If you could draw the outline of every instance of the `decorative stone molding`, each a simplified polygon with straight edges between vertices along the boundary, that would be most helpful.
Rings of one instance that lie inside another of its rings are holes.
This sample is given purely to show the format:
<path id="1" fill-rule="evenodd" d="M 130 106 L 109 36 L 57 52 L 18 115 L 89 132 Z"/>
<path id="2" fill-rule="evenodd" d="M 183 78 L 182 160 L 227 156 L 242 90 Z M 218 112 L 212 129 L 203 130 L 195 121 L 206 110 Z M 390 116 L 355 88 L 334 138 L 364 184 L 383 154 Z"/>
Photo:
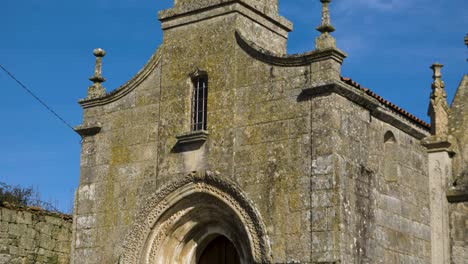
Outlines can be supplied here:
<path id="1" fill-rule="evenodd" d="M 433 77 L 432 90 L 428 112 L 431 119 L 431 136 L 424 138 L 421 142 L 422 145 L 426 147 L 429 153 L 446 152 L 451 156 L 455 153 L 453 149 L 453 138 L 448 134 L 450 109 L 447 102 L 447 95 L 445 89 L 445 84 L 442 80 L 441 70 L 443 65 L 435 62 L 430 68 L 433 70 Z"/>
<path id="2" fill-rule="evenodd" d="M 182 145 L 196 143 L 205 142 L 208 138 L 209 134 L 208 131 L 202 130 L 198 131 L 195 131 L 180 135 L 176 136 L 178 145 Z"/>
<path id="3" fill-rule="evenodd" d="M 197 67 L 195 67 L 193 71 L 189 74 L 189 77 L 192 79 L 202 76 L 204 76 L 208 75 L 206 71 L 202 70 Z"/>
<path id="4" fill-rule="evenodd" d="M 254 58 L 267 63 L 271 65 L 287 67 L 292 67 L 303 66 L 308 65 L 315 62 L 331 59 L 341 64 L 347 56 L 344 52 L 336 48 L 325 49 L 318 51 L 313 51 L 301 54 L 278 56 L 260 47 L 253 42 L 249 41 L 238 32 L 235 33 L 237 44 L 248 54 Z"/>
<path id="5" fill-rule="evenodd" d="M 135 224 L 128 235 L 123 248 L 124 252 L 120 259 L 121 264 L 171 263 L 196 264 L 201 252 L 211 240 L 220 235 L 224 236 L 232 242 L 239 254 L 242 263 L 271 263 L 271 250 L 267 235 L 259 214 L 247 197 L 234 184 L 222 179 L 215 173 L 207 171 L 205 172 L 194 172 L 179 180 L 164 187 L 149 199 L 136 218 Z"/>
<path id="6" fill-rule="evenodd" d="M 453 149 L 454 145 L 453 144 L 453 138 L 450 136 L 431 136 L 424 138 L 421 142 L 421 144 L 427 149 L 428 153 L 439 152 L 446 152 L 451 156 L 455 155 L 455 151 Z"/>

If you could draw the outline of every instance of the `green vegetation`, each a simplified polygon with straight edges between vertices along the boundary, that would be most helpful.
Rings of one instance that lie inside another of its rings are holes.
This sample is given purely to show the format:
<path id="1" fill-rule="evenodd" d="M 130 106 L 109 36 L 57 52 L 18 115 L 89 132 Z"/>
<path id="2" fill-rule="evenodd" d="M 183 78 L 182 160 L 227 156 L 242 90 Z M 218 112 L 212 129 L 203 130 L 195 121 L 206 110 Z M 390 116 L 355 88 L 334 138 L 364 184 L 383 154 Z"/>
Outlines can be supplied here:
<path id="1" fill-rule="evenodd" d="M 26 188 L 25 188 L 18 186 L 11 186 L 5 183 L 1 182 L 0 183 L 0 201 L 1 203 L 5 202 L 20 206 L 28 206 L 32 204 L 32 198 L 34 194 L 34 191 L 32 187 Z"/>
<path id="2" fill-rule="evenodd" d="M 58 211 L 55 206 L 50 203 L 43 202 L 40 198 L 40 193 L 35 190 L 31 187 L 12 186 L 7 184 L 3 182 L 0 182 L 0 204 L 7 203 L 16 206 L 25 206 L 25 207 L 29 206 L 40 207 L 45 210 L 49 211 L 53 211 L 57 212 Z"/>

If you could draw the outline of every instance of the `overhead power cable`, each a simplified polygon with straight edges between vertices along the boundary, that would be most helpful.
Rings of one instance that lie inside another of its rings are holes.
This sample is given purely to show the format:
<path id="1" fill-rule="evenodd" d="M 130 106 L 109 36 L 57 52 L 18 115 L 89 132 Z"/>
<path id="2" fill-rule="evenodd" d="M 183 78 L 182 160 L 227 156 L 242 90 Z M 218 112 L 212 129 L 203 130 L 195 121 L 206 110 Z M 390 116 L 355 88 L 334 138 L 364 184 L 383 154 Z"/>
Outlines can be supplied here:
<path id="1" fill-rule="evenodd" d="M 2 65 L 0 63 L 0 68 L 17 83 L 38 102 L 44 107 L 57 118 L 64 124 L 75 132 L 74 128 L 63 118 L 58 114 L 42 100 L 37 96 L 20 81 L 10 72 Z"/>

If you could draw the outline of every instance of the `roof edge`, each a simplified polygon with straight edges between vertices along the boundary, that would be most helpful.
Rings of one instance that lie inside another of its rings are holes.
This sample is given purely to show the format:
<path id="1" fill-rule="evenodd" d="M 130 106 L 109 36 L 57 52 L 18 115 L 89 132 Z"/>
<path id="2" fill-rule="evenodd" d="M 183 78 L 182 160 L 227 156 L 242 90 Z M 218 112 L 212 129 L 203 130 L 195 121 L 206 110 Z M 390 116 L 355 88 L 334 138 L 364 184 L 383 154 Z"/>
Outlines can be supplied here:
<path id="1" fill-rule="evenodd" d="M 361 85 L 350 78 L 345 77 L 341 77 L 341 81 L 355 88 L 359 89 L 363 91 L 368 95 L 376 99 L 377 100 L 386 107 L 390 109 L 409 120 L 415 124 L 418 125 L 427 130 L 430 130 L 431 126 L 430 124 L 426 122 L 405 110 L 380 96 L 368 88 L 362 87 Z"/>
<path id="2" fill-rule="evenodd" d="M 369 110 L 371 115 L 391 125 L 420 140 L 425 138 L 430 135 L 429 129 L 414 120 L 407 117 L 396 111 L 385 104 L 362 89 L 356 89 L 356 87 L 350 85 L 340 80 L 335 80 L 323 85 L 305 88 L 302 93 L 307 96 L 319 96 L 328 95 L 332 93 L 335 93 L 342 96 L 351 101 Z"/>

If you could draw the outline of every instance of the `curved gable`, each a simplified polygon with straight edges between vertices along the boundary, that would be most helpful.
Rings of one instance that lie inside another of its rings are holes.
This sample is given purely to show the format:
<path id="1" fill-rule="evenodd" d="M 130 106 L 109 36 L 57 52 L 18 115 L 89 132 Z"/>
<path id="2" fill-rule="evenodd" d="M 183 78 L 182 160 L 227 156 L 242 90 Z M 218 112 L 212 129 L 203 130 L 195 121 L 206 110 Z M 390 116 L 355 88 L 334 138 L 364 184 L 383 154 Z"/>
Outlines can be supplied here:
<path id="1" fill-rule="evenodd" d="M 101 97 L 93 99 L 83 99 L 79 100 L 79 104 L 84 108 L 89 108 L 91 107 L 105 105 L 120 99 L 132 91 L 142 83 L 154 70 L 159 64 L 161 60 L 162 55 L 161 48 L 158 48 L 151 58 L 137 74 L 127 82 L 118 88 L 108 93 Z"/>

